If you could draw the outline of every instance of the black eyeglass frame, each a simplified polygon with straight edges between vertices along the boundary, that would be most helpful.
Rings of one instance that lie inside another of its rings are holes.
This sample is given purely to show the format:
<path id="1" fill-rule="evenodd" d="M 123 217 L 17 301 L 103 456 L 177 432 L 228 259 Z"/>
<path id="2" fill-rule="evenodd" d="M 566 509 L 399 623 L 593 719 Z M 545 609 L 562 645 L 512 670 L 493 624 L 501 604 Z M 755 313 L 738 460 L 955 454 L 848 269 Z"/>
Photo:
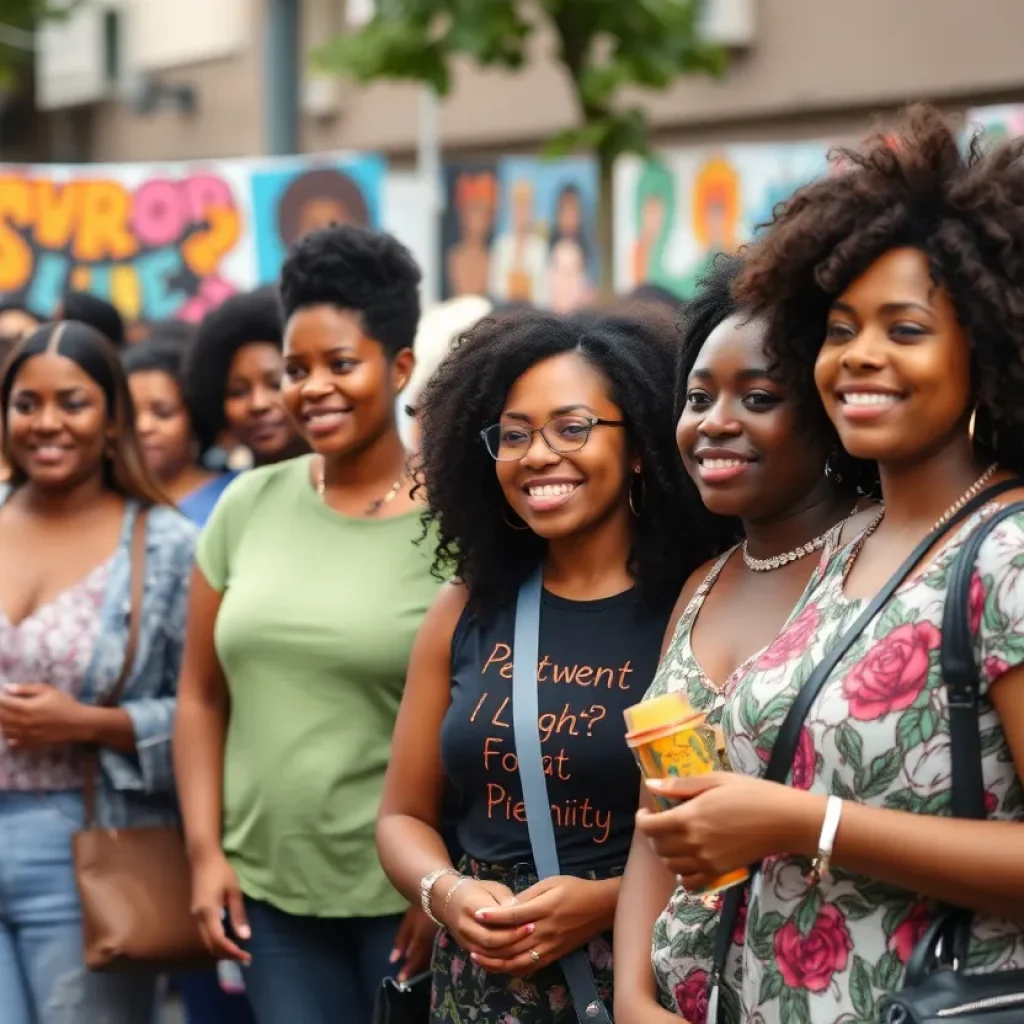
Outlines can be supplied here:
<path id="1" fill-rule="evenodd" d="M 598 417 L 565 413 L 553 417 L 539 428 L 530 428 L 522 424 L 522 429 L 528 431 L 530 436 L 520 455 L 513 459 L 500 459 L 491 448 L 488 438 L 488 433 L 501 427 L 501 423 L 493 424 L 481 430 L 479 435 L 489 455 L 497 462 L 505 462 L 522 461 L 532 446 L 535 435 L 539 433 L 547 447 L 556 454 L 563 455 L 571 454 L 583 449 L 596 426 L 628 427 L 627 421 L 606 419 Z M 573 419 L 588 423 L 588 430 L 582 442 L 577 446 L 569 448 L 557 448 L 543 431 L 557 419 Z"/>

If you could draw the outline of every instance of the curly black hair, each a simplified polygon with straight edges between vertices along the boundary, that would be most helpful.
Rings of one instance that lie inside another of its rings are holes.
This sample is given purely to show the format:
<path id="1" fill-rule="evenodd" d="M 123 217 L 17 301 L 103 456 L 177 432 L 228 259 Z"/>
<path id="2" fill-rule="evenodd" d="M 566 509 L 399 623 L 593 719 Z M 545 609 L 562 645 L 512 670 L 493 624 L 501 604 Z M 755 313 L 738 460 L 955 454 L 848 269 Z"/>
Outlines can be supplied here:
<path id="1" fill-rule="evenodd" d="M 253 343 L 269 343 L 281 348 L 283 344 L 283 328 L 280 304 L 274 287 L 265 287 L 255 291 L 232 296 L 207 314 L 199 324 L 185 358 L 181 376 L 184 396 L 193 414 L 193 426 L 203 451 L 214 445 L 226 426 L 224 409 L 227 380 L 233 358 L 240 348 Z"/>
<path id="2" fill-rule="evenodd" d="M 88 292 L 72 290 L 64 294 L 60 307 L 60 319 L 85 323 L 100 332 L 119 349 L 123 349 L 126 342 L 124 320 L 117 307 L 108 301 Z"/>
<path id="3" fill-rule="evenodd" d="M 543 556 L 545 542 L 531 531 L 515 530 L 507 524 L 508 507 L 479 431 L 499 420 L 508 394 L 515 381 L 534 364 L 553 356 L 574 351 L 601 371 L 608 383 L 610 397 L 622 411 L 630 441 L 642 459 L 645 492 L 628 565 L 643 600 L 654 605 L 674 602 L 688 574 L 715 551 L 709 518 L 683 469 L 674 441 L 671 397 L 666 383 L 672 379 L 679 333 L 660 324 L 620 315 L 578 314 L 566 318 L 531 310 L 488 317 L 462 336 L 426 388 L 422 403 L 422 454 L 417 479 L 424 485 L 429 507 L 424 520 L 437 534 L 435 571 L 439 576 L 452 569 L 468 589 L 471 613 L 485 618 L 513 599 L 520 585 Z"/>
<path id="4" fill-rule="evenodd" d="M 973 385 L 979 406 L 978 435 L 1005 467 L 1024 472 L 1024 359 L 1020 329 L 1024 311 L 1024 138 L 987 148 L 977 133 L 964 150 L 958 135 L 935 108 L 919 105 L 909 108 L 898 131 L 876 134 L 862 149 L 837 151 L 847 165 L 836 174 L 805 186 L 777 208 L 767 233 L 749 249 L 733 293 L 746 307 L 769 318 L 769 349 L 779 372 L 800 393 L 813 386 L 814 361 L 823 342 L 829 307 L 837 296 L 879 257 L 894 248 L 914 247 L 926 255 L 933 281 L 946 289 L 971 345 Z"/>
<path id="5" fill-rule="evenodd" d="M 294 246 L 282 269 L 280 289 L 286 322 L 300 308 L 325 304 L 360 314 L 365 334 L 380 343 L 389 359 L 400 351 L 412 347 L 420 314 L 419 287 L 422 273 L 409 250 L 389 234 L 342 224 L 312 232 Z"/>

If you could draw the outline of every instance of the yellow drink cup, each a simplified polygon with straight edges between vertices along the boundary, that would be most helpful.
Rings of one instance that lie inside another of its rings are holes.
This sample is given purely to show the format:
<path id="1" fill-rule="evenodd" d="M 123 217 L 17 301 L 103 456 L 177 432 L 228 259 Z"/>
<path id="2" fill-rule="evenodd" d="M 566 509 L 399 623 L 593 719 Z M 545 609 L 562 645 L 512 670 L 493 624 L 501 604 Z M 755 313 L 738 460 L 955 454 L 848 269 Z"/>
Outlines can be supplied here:
<path id="1" fill-rule="evenodd" d="M 722 761 L 718 753 L 715 729 L 707 723 L 705 714 L 696 711 L 681 692 L 676 690 L 625 709 L 626 740 L 646 780 L 701 775 L 722 769 Z M 746 881 L 749 877 L 749 870 L 742 868 L 714 881 L 704 892 L 717 892 Z M 656 804 L 662 811 L 670 809 L 675 803 L 660 795 L 652 794 Z"/>

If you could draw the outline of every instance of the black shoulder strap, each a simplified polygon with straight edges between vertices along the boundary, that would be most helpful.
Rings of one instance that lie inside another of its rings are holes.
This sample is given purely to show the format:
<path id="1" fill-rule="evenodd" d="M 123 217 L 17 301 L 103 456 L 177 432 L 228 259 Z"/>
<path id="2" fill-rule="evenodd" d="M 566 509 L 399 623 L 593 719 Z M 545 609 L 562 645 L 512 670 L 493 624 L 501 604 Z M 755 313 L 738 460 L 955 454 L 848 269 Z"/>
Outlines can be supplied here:
<path id="1" fill-rule="evenodd" d="M 825 683 L 838 663 L 867 626 L 935 544 L 951 531 L 998 495 L 1022 485 L 1020 479 L 1011 479 L 992 486 L 968 502 L 943 524 L 928 534 L 915 548 L 842 636 L 829 649 L 798 694 L 784 721 L 772 750 L 764 778 L 784 784 L 788 778 L 805 718 Z M 727 957 L 732 935 L 745 893 L 750 881 L 729 890 L 724 898 L 716 939 L 715 959 L 710 984 L 716 987 Z M 752 875 L 761 865 L 752 865 Z"/>
<path id="2" fill-rule="evenodd" d="M 982 752 L 978 722 L 979 677 L 970 625 L 970 590 L 973 573 L 982 544 L 1001 522 L 1024 511 L 1024 501 L 1000 508 L 978 528 L 965 542 L 950 571 L 947 596 L 943 617 L 940 661 L 949 704 L 952 771 L 951 788 L 951 808 L 953 817 L 980 819 L 986 818 L 984 784 L 981 770 Z"/>
<path id="3" fill-rule="evenodd" d="M 980 820 L 986 819 L 983 759 L 979 719 L 980 679 L 971 627 L 970 591 L 973 575 L 982 545 L 996 527 L 1007 519 L 1024 512 L 1024 501 L 999 508 L 966 540 L 950 570 L 946 602 L 943 615 L 940 663 L 947 694 L 949 713 L 951 770 L 951 812 L 953 817 Z M 908 976 L 919 977 L 926 971 L 925 955 L 935 948 L 935 940 L 939 935 L 952 936 L 953 963 L 966 964 L 973 913 L 960 908 L 946 907 L 936 920 L 933 940 L 919 943 L 908 965 Z"/>

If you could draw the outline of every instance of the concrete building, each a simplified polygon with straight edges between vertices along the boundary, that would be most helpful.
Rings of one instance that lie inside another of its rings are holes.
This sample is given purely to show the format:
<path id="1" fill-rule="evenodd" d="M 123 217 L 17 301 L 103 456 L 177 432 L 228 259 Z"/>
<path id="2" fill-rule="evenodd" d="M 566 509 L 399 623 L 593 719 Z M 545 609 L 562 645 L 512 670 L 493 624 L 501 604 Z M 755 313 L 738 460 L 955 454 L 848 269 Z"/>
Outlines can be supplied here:
<path id="1" fill-rule="evenodd" d="M 1019 47 L 1024 34 L 1024 4 L 1019 0 L 859 0 L 712 0 L 736 42 L 724 81 L 688 79 L 645 101 L 659 140 L 669 144 L 834 137 L 864 128 L 873 114 L 915 99 L 930 99 L 952 108 L 1024 99 L 1024 66 Z M 37 65 L 36 120 L 22 159 L 114 161 L 253 155 L 266 151 L 264 62 L 267 0 L 93 0 L 78 15 L 44 32 Z M 453 94 L 440 110 L 440 133 L 446 156 L 532 149 L 575 117 L 570 92 L 551 56 L 551 39 L 536 37 L 527 70 L 516 76 L 460 66 Z M 382 151 L 399 167 L 414 159 L 420 106 L 416 87 L 389 83 L 363 88 L 305 73 L 302 91 L 302 150 L 365 149 Z M 346 27 L 345 0 L 302 0 L 302 43 L 306 51 Z M 374 0 L 347 0 L 350 17 L 362 18 Z"/>

